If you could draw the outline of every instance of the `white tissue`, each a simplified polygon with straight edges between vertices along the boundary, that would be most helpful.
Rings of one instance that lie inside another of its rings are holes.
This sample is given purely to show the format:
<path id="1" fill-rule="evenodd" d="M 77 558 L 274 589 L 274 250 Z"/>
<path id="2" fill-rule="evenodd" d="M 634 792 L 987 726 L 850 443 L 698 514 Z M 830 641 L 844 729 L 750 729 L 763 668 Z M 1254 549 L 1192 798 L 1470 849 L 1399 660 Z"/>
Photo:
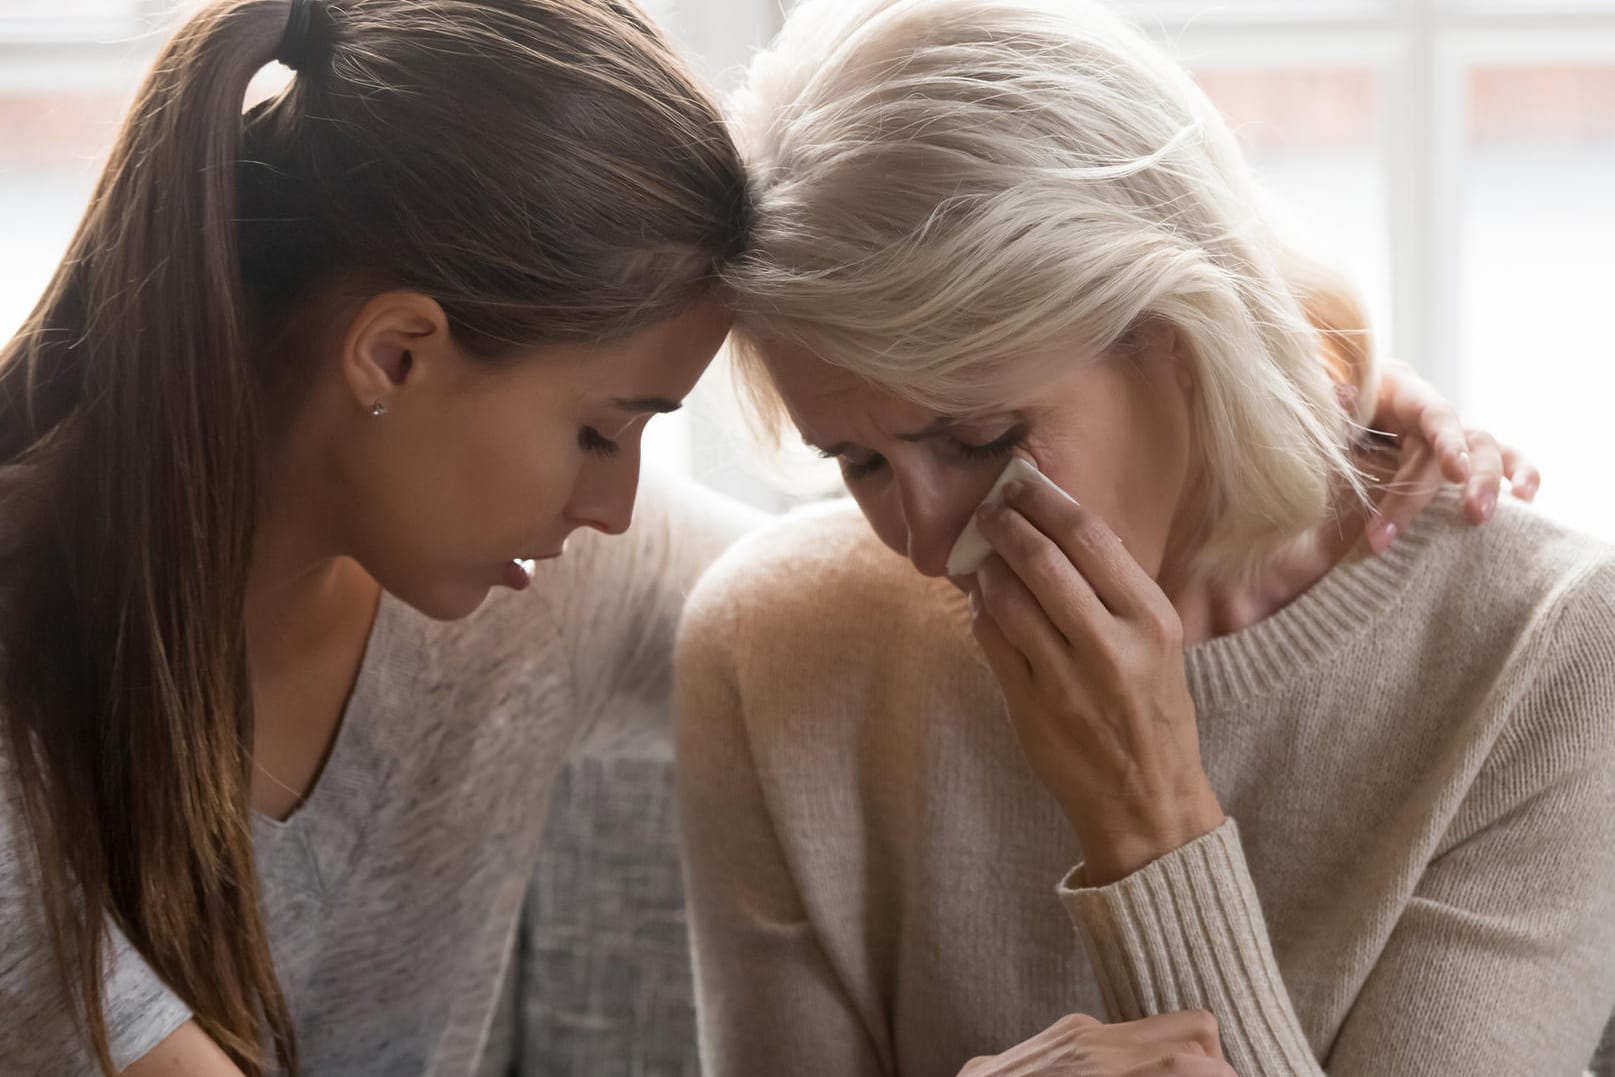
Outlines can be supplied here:
<path id="1" fill-rule="evenodd" d="M 946 564 L 946 575 L 957 577 L 973 574 L 993 551 L 991 546 L 978 530 L 976 517 L 973 513 L 951 551 Z M 1003 488 L 1011 482 L 1037 481 L 1061 493 L 1065 497 L 1070 497 L 1050 479 L 1041 473 L 1031 461 L 1021 457 L 1016 457 L 1011 460 L 982 501 L 982 505 L 1001 504 L 1004 498 Z"/>

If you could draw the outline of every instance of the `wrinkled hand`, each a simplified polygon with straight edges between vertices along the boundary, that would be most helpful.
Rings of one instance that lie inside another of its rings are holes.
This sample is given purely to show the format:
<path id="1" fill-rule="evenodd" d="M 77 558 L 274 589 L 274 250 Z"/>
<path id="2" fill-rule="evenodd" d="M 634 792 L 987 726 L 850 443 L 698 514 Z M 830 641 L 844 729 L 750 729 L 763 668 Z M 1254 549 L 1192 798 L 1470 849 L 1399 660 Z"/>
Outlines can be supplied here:
<path id="1" fill-rule="evenodd" d="M 1138 1021 L 1106 1025 L 1086 1015 L 1076 1014 L 1063 1018 L 1048 1029 L 1001 1055 L 971 1060 L 957 1077 L 1194 1077 L 1236 1077 L 1222 1056 L 1217 1022 L 1205 1011 L 1187 1011 L 1150 1017 Z"/>
<path id="2" fill-rule="evenodd" d="M 1082 844 L 1088 885 L 1105 885 L 1216 829 L 1225 820 L 1201 764 L 1194 706 L 1186 683 L 1182 624 L 1169 599 L 1097 516 L 1041 482 L 1006 486 L 1004 504 L 981 510 L 978 527 L 996 552 L 978 570 L 972 596 L 974 632 L 1003 691 L 1017 736 L 1037 777 L 1055 795 Z"/>
<path id="3" fill-rule="evenodd" d="M 1494 513 L 1504 478 L 1515 498 L 1532 501 L 1540 485 L 1540 472 L 1518 451 L 1502 445 L 1487 431 L 1464 427 L 1452 405 L 1406 363 L 1392 360 L 1384 366 L 1372 422 L 1374 430 L 1395 436 L 1399 452 L 1396 474 L 1388 481 L 1364 532 L 1371 548 L 1380 553 L 1388 547 L 1432 501 L 1444 481 L 1463 484 L 1465 512 L 1473 523 L 1484 523 Z"/>

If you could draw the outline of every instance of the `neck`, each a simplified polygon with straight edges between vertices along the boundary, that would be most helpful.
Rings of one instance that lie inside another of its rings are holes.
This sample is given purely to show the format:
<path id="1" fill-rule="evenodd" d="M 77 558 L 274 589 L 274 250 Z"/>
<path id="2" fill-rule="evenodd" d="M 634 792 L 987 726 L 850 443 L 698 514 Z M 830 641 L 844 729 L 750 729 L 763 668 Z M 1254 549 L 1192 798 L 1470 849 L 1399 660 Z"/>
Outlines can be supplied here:
<path id="1" fill-rule="evenodd" d="M 1327 521 L 1289 543 L 1247 575 L 1232 579 L 1194 567 L 1194 558 L 1180 555 L 1162 572 L 1159 583 L 1177 611 L 1183 625 L 1185 646 L 1192 646 L 1244 630 L 1278 612 L 1310 589 L 1357 545 L 1366 521 L 1367 510 L 1350 502 Z"/>
<path id="2" fill-rule="evenodd" d="M 380 596 L 380 588 L 356 561 L 343 555 L 319 511 L 314 482 L 287 481 L 288 473 L 266 469 L 245 606 L 245 624 L 254 713 L 254 773 L 252 793 L 254 809 L 269 818 L 284 819 L 303 802 L 325 764 L 360 665 Z"/>
<path id="3" fill-rule="evenodd" d="M 355 607 L 374 604 L 380 589 L 364 570 L 344 553 L 321 509 L 323 503 L 314 469 L 292 466 L 294 462 L 267 460 L 261 470 L 260 501 L 244 606 L 249 666 L 255 681 L 293 673 L 328 643 L 332 632 L 346 626 Z"/>
<path id="4" fill-rule="evenodd" d="M 330 620 L 322 613 L 342 597 L 354 567 L 324 535 L 312 510 L 318 497 L 289 497 L 285 473 L 268 466 L 265 470 L 245 596 L 245 627 L 247 631 L 247 656 L 256 676 L 264 667 L 275 671 L 293 664 L 301 642 L 320 634 L 319 627 Z"/>

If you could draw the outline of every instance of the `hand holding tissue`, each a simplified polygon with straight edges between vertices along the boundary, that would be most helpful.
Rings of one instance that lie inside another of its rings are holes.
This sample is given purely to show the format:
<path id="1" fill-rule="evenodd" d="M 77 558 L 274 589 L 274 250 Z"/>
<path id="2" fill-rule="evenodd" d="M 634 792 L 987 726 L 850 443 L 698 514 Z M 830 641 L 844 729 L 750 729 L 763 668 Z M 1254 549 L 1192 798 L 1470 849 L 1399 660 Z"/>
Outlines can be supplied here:
<path id="1" fill-rule="evenodd" d="M 949 554 L 946 566 L 947 576 L 958 577 L 974 574 L 992 551 L 991 546 L 978 530 L 977 516 L 973 513 Z M 1067 499 L 1071 498 L 1050 479 L 1041 473 L 1031 461 L 1022 457 L 1014 457 L 1006 467 L 982 501 L 982 505 L 1003 504 L 1004 488 L 1013 482 L 1037 482 L 1057 491 Z"/>

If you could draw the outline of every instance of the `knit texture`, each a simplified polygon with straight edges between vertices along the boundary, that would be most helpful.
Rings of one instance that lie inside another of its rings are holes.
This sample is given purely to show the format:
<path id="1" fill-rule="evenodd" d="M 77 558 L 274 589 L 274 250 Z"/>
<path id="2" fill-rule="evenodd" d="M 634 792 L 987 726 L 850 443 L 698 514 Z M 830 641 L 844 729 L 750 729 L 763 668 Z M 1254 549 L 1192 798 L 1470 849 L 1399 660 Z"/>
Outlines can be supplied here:
<path id="1" fill-rule="evenodd" d="M 1192 1007 L 1216 1014 L 1228 1059 L 1241 1075 L 1580 1074 L 1615 1004 L 1615 552 L 1512 505 L 1486 527 L 1469 527 L 1448 490 L 1384 557 L 1350 556 L 1288 607 L 1244 631 L 1189 649 L 1186 667 L 1208 776 L 1230 821 L 1222 828 L 1103 889 L 1084 886 L 1077 841 L 1022 755 L 958 594 L 881 548 L 850 505 L 799 513 L 736 546 L 703 581 L 686 612 L 678 659 L 680 792 L 705 1070 L 711 1077 L 810 1074 L 952 1077 L 970 1057 L 1001 1052 L 1074 1010 L 1117 1021 Z"/>

